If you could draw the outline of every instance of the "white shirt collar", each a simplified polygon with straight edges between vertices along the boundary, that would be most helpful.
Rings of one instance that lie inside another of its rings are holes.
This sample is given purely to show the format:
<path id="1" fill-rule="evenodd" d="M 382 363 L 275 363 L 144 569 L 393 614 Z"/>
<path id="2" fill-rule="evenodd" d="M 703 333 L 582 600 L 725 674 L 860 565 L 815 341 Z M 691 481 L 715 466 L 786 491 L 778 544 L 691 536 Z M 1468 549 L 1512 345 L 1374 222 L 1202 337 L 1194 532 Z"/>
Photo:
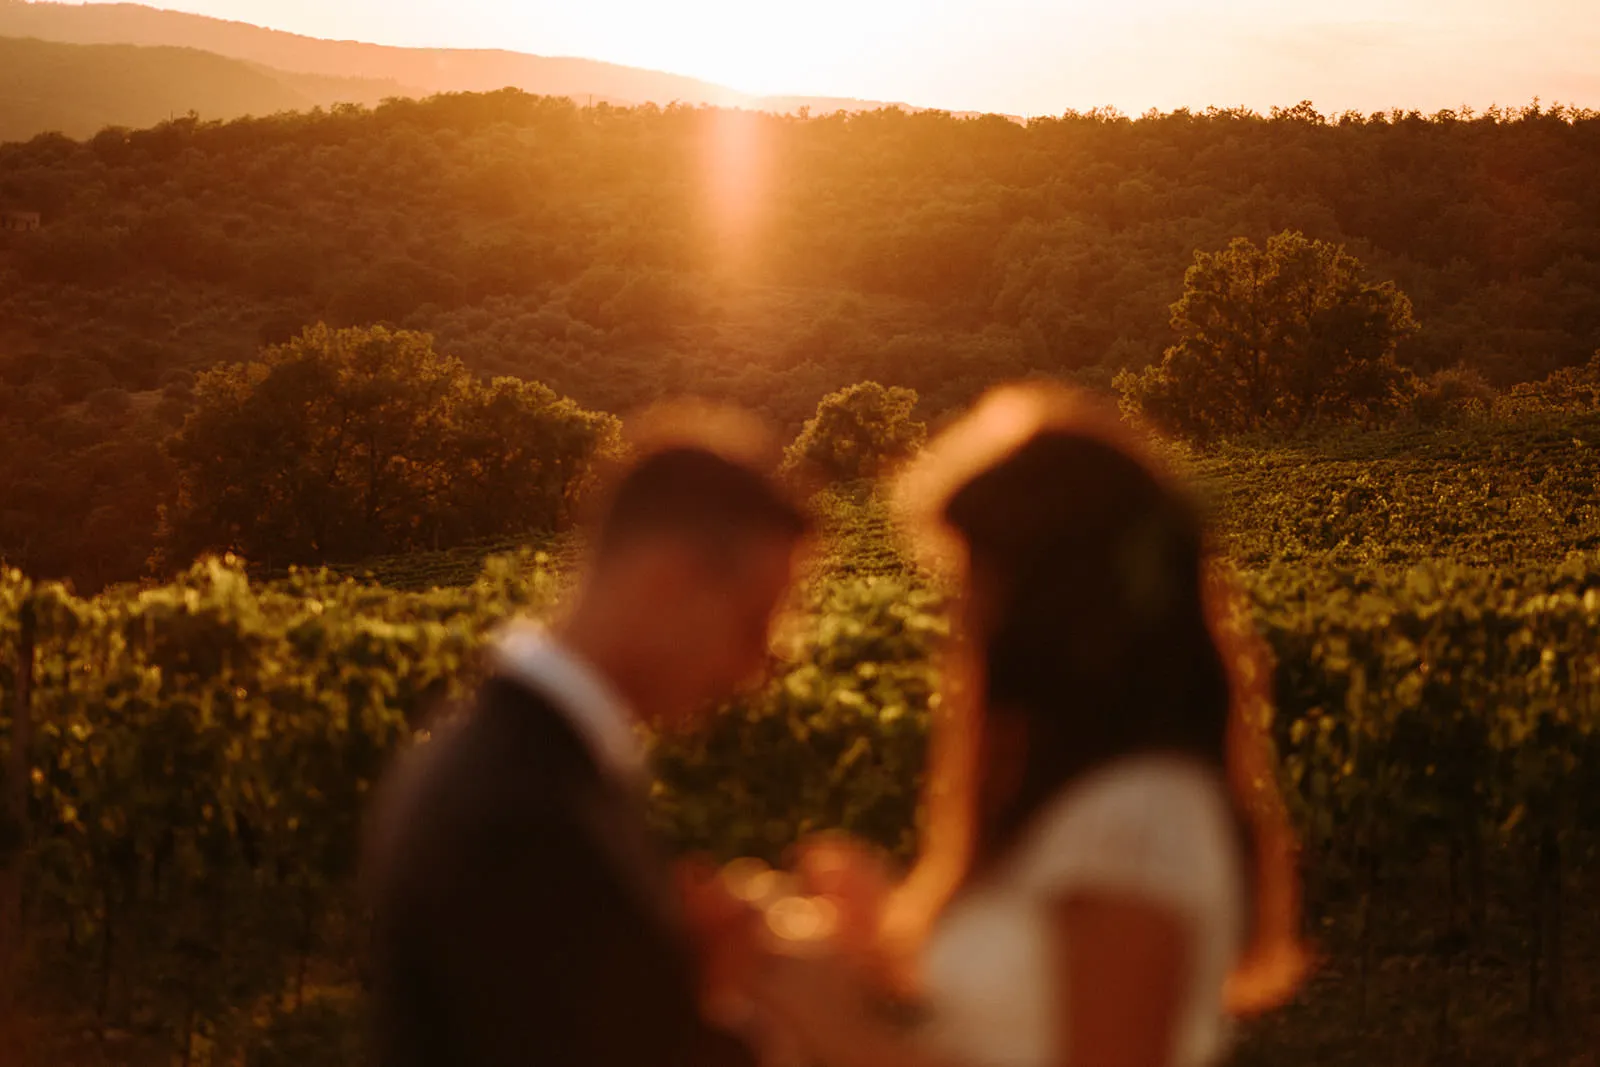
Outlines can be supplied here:
<path id="1" fill-rule="evenodd" d="M 495 669 L 508 678 L 545 694 L 589 746 L 600 767 L 623 780 L 639 780 L 645 773 L 645 755 L 630 708 L 607 679 L 594 667 L 553 636 L 544 626 L 530 620 L 517 620 L 507 625 L 493 644 L 490 657 Z"/>

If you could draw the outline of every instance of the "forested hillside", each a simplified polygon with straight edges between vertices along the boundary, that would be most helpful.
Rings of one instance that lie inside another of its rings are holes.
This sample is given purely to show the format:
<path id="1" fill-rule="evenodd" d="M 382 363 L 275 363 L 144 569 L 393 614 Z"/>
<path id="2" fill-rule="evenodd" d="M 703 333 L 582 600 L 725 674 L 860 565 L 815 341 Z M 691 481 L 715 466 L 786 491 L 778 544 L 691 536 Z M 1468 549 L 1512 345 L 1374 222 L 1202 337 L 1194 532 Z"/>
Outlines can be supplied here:
<path id="1" fill-rule="evenodd" d="M 1401 362 L 1420 372 L 1465 363 L 1501 386 L 1584 361 L 1600 346 L 1600 116 L 1534 108 L 1485 116 L 1393 114 L 1328 120 L 1303 107 L 1276 114 L 1071 115 L 1029 123 L 889 111 L 806 119 L 680 108 L 580 109 L 567 101 L 503 92 L 217 124 L 180 120 L 144 130 L 0 145 L 0 206 L 41 211 L 40 231 L 0 235 L 0 426 L 10 447 L 0 466 L 0 554 L 52 575 L 100 558 L 99 579 L 138 570 L 171 478 L 159 445 L 187 412 L 194 373 L 296 335 L 307 323 L 388 323 L 434 333 L 439 350 L 479 372 L 536 379 L 587 408 L 620 413 L 665 391 L 691 390 L 752 404 L 792 431 L 826 391 L 867 379 L 915 388 L 933 417 L 995 380 L 1036 372 L 1105 384 L 1116 370 L 1152 362 L 1170 342 L 1169 311 L 1195 253 L 1291 228 L 1341 244 L 1411 297 L 1420 328 L 1400 349 Z"/>

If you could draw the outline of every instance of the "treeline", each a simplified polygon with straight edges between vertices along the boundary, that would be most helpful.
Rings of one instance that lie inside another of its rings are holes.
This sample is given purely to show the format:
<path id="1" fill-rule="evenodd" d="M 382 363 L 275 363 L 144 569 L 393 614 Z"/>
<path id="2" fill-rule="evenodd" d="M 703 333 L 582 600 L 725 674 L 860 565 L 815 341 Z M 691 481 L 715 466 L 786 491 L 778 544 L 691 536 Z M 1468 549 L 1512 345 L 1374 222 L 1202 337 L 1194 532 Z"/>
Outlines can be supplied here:
<path id="1" fill-rule="evenodd" d="M 1017 123 L 891 111 L 802 119 L 696 109 L 593 109 L 508 91 L 216 124 L 182 120 L 139 131 L 107 130 L 82 143 L 54 135 L 0 147 L 0 205 L 41 211 L 41 231 L 0 235 L 0 556 L 89 584 L 140 572 L 172 477 L 160 445 L 191 409 L 196 374 L 296 336 L 307 324 L 382 324 L 429 331 L 473 372 L 538 381 L 589 409 L 620 413 L 665 392 L 690 391 L 749 403 L 793 431 L 827 392 L 864 379 L 917 390 L 934 417 L 997 379 L 1037 373 L 1108 385 L 1115 372 L 1156 362 L 1172 340 L 1168 313 L 1195 253 L 1290 230 L 1347 247 L 1375 281 L 1393 281 L 1410 299 L 1419 328 L 1400 342 L 1395 362 L 1420 374 L 1460 365 L 1498 387 L 1585 362 L 1600 345 L 1600 117 L 1563 110 L 1324 117 L 1303 106 L 1263 117 L 1240 111 L 1179 112 L 1134 120 L 1104 112 Z"/>
<path id="2" fill-rule="evenodd" d="M 141 417 L 128 406 L 105 410 L 148 434 L 90 449 L 119 490 L 121 507 L 101 504 L 82 529 L 63 530 L 35 495 L 14 494 L 0 510 L 0 548 L 35 576 L 57 560 L 91 590 L 113 581 L 177 573 L 202 554 L 243 556 L 258 575 L 280 574 L 293 565 L 328 565 L 406 589 L 469 581 L 486 554 L 555 541 L 606 462 L 624 451 L 617 416 L 585 409 L 540 384 L 508 376 L 485 379 L 436 349 L 431 335 L 376 326 L 335 329 L 320 323 L 251 360 L 205 370 L 180 404 L 170 396 Z M 1299 388 L 1281 393 L 1235 388 L 1249 380 L 1225 374 L 1230 347 L 1173 347 L 1159 366 L 1117 380 L 1132 418 L 1175 414 L 1150 403 L 1151 373 L 1164 401 L 1206 424 L 1257 392 L 1274 401 L 1267 411 L 1233 408 L 1234 429 L 1270 430 L 1295 397 L 1408 424 L 1410 431 L 1337 439 L 1326 421 L 1314 450 L 1209 447 L 1210 462 L 1186 462 L 1214 503 L 1229 554 L 1252 566 L 1289 559 L 1335 565 L 1448 557 L 1467 564 L 1558 559 L 1567 551 L 1600 546 L 1592 503 L 1600 413 L 1600 358 L 1497 395 L 1469 371 L 1416 379 L 1380 356 L 1375 379 L 1358 362 L 1309 360 L 1303 342 L 1320 315 L 1283 319 L 1259 366 Z M 783 475 L 803 487 L 868 484 L 887 475 L 919 450 L 927 434 L 916 391 L 867 380 L 823 396 L 786 449 Z M 29 470 L 29 455 L 14 451 L 4 467 L 15 482 Z M 1386 385 L 1381 404 L 1350 389 L 1363 380 Z M 1269 307 L 1236 308 L 1231 317 L 1267 323 Z M 165 428 L 162 410 L 184 411 L 181 426 Z M 149 466 L 119 471 L 117 457 L 131 455 Z M 1368 340 L 1390 346 L 1394 332 L 1383 327 Z M 1213 342 L 1226 335 L 1219 325 L 1195 335 Z M 1184 432 L 1184 419 L 1168 420 L 1163 427 Z"/>
<path id="3" fill-rule="evenodd" d="M 504 376 L 486 382 L 435 351 L 428 335 L 379 328 L 335 330 L 319 325 L 250 363 L 229 365 L 201 375 L 194 410 L 165 446 L 174 471 L 175 490 L 161 512 L 158 547 L 165 569 L 181 570 L 199 554 L 235 552 L 266 567 L 360 559 L 555 529 L 592 478 L 595 463 L 619 447 L 617 418 L 585 410 L 541 385 Z"/>

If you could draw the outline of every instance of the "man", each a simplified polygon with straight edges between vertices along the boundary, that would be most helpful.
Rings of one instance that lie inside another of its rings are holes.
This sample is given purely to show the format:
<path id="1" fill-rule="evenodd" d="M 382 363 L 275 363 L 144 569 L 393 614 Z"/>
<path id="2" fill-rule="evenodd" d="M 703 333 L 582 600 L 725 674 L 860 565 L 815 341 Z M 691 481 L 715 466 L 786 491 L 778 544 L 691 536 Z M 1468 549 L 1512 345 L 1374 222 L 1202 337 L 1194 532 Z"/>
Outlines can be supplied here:
<path id="1" fill-rule="evenodd" d="M 569 613 L 548 632 L 525 622 L 509 628 L 492 650 L 489 675 L 464 714 L 416 751 L 380 810 L 374 837 L 374 987 L 379 1067 L 708 1067 L 750 1061 L 747 1049 L 701 1020 L 694 939 L 678 906 L 671 870 L 645 826 L 646 773 L 634 722 L 660 729 L 682 728 L 756 674 L 765 662 L 771 618 L 787 587 L 806 521 L 769 476 L 774 453 L 752 427 L 725 413 L 695 412 L 649 427 L 630 467 L 616 479 L 593 533 L 593 560 Z"/>

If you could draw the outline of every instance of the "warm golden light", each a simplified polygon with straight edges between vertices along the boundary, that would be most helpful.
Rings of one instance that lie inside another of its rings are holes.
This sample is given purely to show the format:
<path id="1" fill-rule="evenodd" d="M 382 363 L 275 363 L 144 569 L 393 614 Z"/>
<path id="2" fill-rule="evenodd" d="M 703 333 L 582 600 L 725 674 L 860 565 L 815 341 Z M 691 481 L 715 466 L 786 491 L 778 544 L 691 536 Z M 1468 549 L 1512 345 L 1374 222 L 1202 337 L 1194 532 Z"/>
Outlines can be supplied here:
<path id="1" fill-rule="evenodd" d="M 765 133 L 769 119 L 757 113 L 719 109 L 703 116 L 706 126 L 701 162 L 703 177 L 702 187 L 708 199 L 707 208 L 723 268 L 738 268 L 752 244 L 768 194 L 769 146 Z"/>
<path id="2" fill-rule="evenodd" d="M 401 45 L 506 48 L 549 56 L 580 56 L 687 75 L 756 96 L 797 95 L 863 99 L 1030 116 L 1111 104 L 1133 114 L 1150 107 L 1249 106 L 1260 110 L 1310 99 L 1324 110 L 1520 105 L 1535 97 L 1600 107 L 1600 23 L 1593 0 L 1525 0 L 1517 4 L 1472 0 L 1212 0 L 1131 0 L 1113 5 L 1077 0 L 815 0 L 799 5 L 743 0 L 596 0 L 579 4 L 509 4 L 501 0 L 425 0 L 400 6 L 371 0 L 164 0 L 163 5 L 315 35 Z"/>
<path id="3" fill-rule="evenodd" d="M 833 902 L 823 897 L 789 896 L 774 902 L 765 912 L 768 930 L 786 947 L 792 948 L 795 944 L 809 945 L 827 941 L 837 929 L 838 909 Z"/>
<path id="4" fill-rule="evenodd" d="M 731 896 L 753 906 L 760 906 L 780 892 L 781 872 L 776 871 L 759 859 L 743 858 L 728 863 L 722 870 L 721 877 Z"/>

